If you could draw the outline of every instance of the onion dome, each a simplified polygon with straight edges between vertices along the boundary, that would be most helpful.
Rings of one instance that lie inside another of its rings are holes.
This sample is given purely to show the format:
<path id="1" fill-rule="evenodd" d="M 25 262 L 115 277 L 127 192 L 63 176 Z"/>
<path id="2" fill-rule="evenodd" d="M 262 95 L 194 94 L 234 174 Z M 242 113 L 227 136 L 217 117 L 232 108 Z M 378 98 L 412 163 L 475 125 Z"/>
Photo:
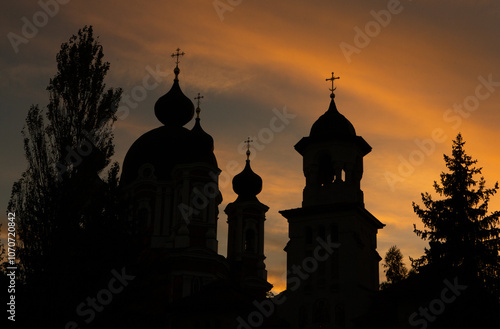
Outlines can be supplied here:
<path id="1" fill-rule="evenodd" d="M 203 162 L 211 164 L 217 166 L 217 162 L 214 153 L 214 141 L 211 135 L 205 132 L 201 126 L 200 121 L 199 115 L 201 111 L 199 105 L 196 110 L 197 116 L 196 120 L 194 125 L 190 132 L 190 140 L 191 150 L 190 152 L 191 156 L 190 160 L 194 162 Z"/>
<path id="2" fill-rule="evenodd" d="M 244 201 L 257 200 L 256 196 L 262 191 L 262 178 L 258 175 L 251 169 L 249 156 L 251 151 L 247 150 L 247 158 L 245 167 L 242 172 L 235 176 L 232 181 L 233 188 L 234 192 L 238 195 L 237 201 Z"/>
<path id="3" fill-rule="evenodd" d="M 174 83 L 169 91 L 158 99 L 154 106 L 155 114 L 159 121 L 166 126 L 175 126 L 182 127 L 192 119 L 194 115 L 194 106 L 191 100 L 186 96 L 185 96 L 180 88 L 178 77 L 180 70 L 177 65 L 174 70 L 175 76 Z"/>
<path id="4" fill-rule="evenodd" d="M 328 110 L 321 116 L 318 119 L 313 125 L 310 132 L 310 137 L 314 139 L 334 139 L 337 137 L 352 137 L 356 136 L 356 133 L 354 127 L 349 120 L 344 117 L 337 109 L 336 105 L 334 101 L 334 97 L 331 97 L 330 105 Z"/>
<path id="5" fill-rule="evenodd" d="M 353 143 L 359 147 L 365 155 L 371 151 L 371 146 L 361 137 L 356 135 L 356 132 L 354 127 L 349 120 L 344 117 L 337 109 L 334 99 L 335 95 L 333 93 L 330 95 L 331 101 L 328 110 L 321 116 L 317 120 L 312 126 L 309 137 L 304 137 L 295 145 L 295 149 L 302 155 L 304 155 L 309 146 L 314 144 L 335 141 Z"/>
<path id="6" fill-rule="evenodd" d="M 194 112 L 194 106 L 190 99 L 184 95 L 180 88 L 178 76 L 180 72 L 178 65 L 179 62 L 177 57 L 176 66 L 174 70 L 175 76 L 174 82 L 169 92 L 158 99 L 155 105 L 155 114 L 158 119 L 163 125 L 144 134 L 135 141 L 126 154 L 123 164 L 123 168 L 121 178 L 121 185 L 127 185 L 133 182 L 137 179 L 153 179 L 167 181 L 172 179 L 172 170 L 177 165 L 186 163 L 190 161 L 191 143 L 191 131 L 183 126 L 192 119 Z M 179 48 L 176 53 L 171 56 L 181 56 L 185 53 L 179 53 Z"/>
<path id="7" fill-rule="evenodd" d="M 331 100 L 329 108 L 313 125 L 310 132 L 310 139 L 316 140 L 349 139 L 356 136 L 355 130 L 352 124 L 341 114 L 339 112 L 334 101 L 335 96 L 334 92 L 337 88 L 333 86 L 335 81 L 340 77 L 335 77 L 333 71 L 331 78 L 326 79 L 326 81 L 331 81 L 332 87 L 328 90 L 332 91 L 330 95 Z"/>

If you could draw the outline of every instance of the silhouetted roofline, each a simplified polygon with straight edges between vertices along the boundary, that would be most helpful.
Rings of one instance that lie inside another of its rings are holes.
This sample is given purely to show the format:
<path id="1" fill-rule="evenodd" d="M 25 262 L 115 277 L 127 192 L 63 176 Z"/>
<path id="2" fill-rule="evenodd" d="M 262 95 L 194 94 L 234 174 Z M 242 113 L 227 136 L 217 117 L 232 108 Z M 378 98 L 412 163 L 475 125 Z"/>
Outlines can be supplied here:
<path id="1" fill-rule="evenodd" d="M 379 221 L 378 219 L 362 206 L 357 203 L 338 203 L 332 204 L 311 206 L 278 211 L 281 215 L 288 219 L 292 217 L 303 216 L 307 216 L 334 212 L 347 211 L 354 210 L 362 214 L 366 218 L 374 224 L 377 228 L 381 229 L 386 225 Z"/>

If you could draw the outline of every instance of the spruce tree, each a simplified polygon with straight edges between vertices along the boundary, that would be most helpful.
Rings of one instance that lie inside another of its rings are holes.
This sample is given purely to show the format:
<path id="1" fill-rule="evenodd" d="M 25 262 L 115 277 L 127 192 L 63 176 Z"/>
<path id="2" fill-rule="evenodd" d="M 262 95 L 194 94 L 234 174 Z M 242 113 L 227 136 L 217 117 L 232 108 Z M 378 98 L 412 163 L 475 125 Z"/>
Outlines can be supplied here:
<path id="1" fill-rule="evenodd" d="M 428 193 L 421 193 L 423 208 L 414 202 L 413 207 L 416 214 L 422 221 L 425 228 L 421 230 L 414 225 L 414 232 L 420 237 L 429 242 L 429 248 L 425 248 L 425 254 L 420 259 L 412 260 L 412 264 L 417 270 L 432 269 L 448 275 L 459 274 L 462 279 L 476 284 L 486 291 L 491 293 L 498 299 L 499 295 L 500 261 L 499 251 L 500 247 L 499 211 L 489 212 L 488 208 L 490 199 L 498 190 L 498 182 L 491 188 L 487 188 L 484 177 L 476 178 L 482 173 L 482 168 L 476 166 L 477 160 L 466 154 L 464 148 L 465 142 L 459 133 L 457 137 L 453 142 L 451 156 L 443 155 L 448 172 L 442 172 L 440 176 L 440 183 L 435 181 L 433 186 L 440 199 L 436 200 Z"/>

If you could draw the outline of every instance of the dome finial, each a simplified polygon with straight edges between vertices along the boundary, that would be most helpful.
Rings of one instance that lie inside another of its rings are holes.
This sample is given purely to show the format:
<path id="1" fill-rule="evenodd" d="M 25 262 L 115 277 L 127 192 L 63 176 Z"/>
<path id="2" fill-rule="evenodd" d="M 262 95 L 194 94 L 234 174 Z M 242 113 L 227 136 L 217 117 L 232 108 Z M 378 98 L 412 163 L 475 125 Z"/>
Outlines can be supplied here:
<path id="1" fill-rule="evenodd" d="M 332 76 L 331 78 L 327 78 L 326 81 L 331 81 L 332 83 L 332 88 L 328 90 L 332 91 L 331 92 L 330 97 L 331 98 L 333 99 L 335 96 L 334 92 L 336 89 L 336 87 L 334 87 L 334 80 L 339 79 L 341 78 L 339 77 L 334 77 L 334 72 L 332 72 Z"/>
<path id="2" fill-rule="evenodd" d="M 251 137 L 248 137 L 246 141 L 243 142 L 247 144 L 247 149 L 246 153 L 247 157 L 247 161 L 250 161 L 250 154 L 251 156 L 250 147 L 250 143 L 254 141 L 249 138 Z"/>
<path id="3" fill-rule="evenodd" d="M 197 100 L 197 107 L 196 109 L 197 119 L 199 119 L 199 115 L 201 111 L 200 104 L 200 100 L 205 97 L 200 95 L 202 94 L 198 93 L 197 97 L 193 98 L 196 100 Z"/>
<path id="4" fill-rule="evenodd" d="M 175 76 L 175 80 L 178 80 L 178 76 L 180 72 L 180 70 L 178 66 L 179 62 L 180 62 L 179 59 L 180 56 L 184 56 L 185 54 L 185 52 L 180 52 L 180 48 L 177 48 L 176 51 L 176 53 L 172 53 L 171 55 L 172 59 L 174 57 L 176 57 L 176 62 L 175 60 L 176 66 L 174 70 Z"/>

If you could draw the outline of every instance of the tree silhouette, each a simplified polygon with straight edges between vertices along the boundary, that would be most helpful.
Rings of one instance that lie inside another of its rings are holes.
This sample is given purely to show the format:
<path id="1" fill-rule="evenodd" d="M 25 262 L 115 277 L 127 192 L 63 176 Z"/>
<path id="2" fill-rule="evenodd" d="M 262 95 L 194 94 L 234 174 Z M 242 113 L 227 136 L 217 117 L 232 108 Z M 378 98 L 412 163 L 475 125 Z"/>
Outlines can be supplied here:
<path id="1" fill-rule="evenodd" d="M 400 250 L 397 246 L 392 246 L 387 252 L 382 265 L 385 269 L 384 271 L 386 274 L 387 282 L 381 283 L 381 288 L 385 288 L 392 284 L 398 283 L 406 278 L 408 274 L 407 268 L 406 267 L 402 260 L 403 256 Z"/>
<path id="2" fill-rule="evenodd" d="M 103 62 L 103 48 L 94 37 L 92 27 L 85 27 L 63 44 L 57 56 L 57 73 L 48 85 L 49 102 L 45 111 L 34 105 L 29 110 L 23 131 L 25 155 L 28 163 L 27 169 L 13 186 L 8 209 L 17 214 L 18 252 L 21 277 L 31 304 L 26 305 L 26 310 L 33 322 L 54 324 L 55 318 L 63 318 L 64 311 L 74 314 L 76 305 L 109 274 L 109 270 L 126 255 L 127 225 L 121 221 L 118 191 L 118 163 L 110 164 L 114 150 L 112 126 L 116 119 L 115 113 L 121 96 L 121 89 L 106 89 L 104 79 L 109 69 L 109 62 Z"/>
<path id="3" fill-rule="evenodd" d="M 418 270 L 425 268 L 432 268 L 437 269 L 442 273 L 459 273 L 470 282 L 475 282 L 499 298 L 499 283 L 500 267 L 499 263 L 500 231 L 498 226 L 500 211 L 488 212 L 489 199 L 498 191 L 498 182 L 491 188 L 485 188 L 486 182 L 482 176 L 477 180 L 475 176 L 481 174 L 481 168 L 474 167 L 478 160 L 474 160 L 463 151 L 465 142 L 459 133 L 457 137 L 453 142 L 451 156 L 444 155 L 444 159 L 449 172 L 440 174 L 440 183 L 434 182 L 434 189 L 442 199 L 435 201 L 429 193 L 421 193 L 423 207 L 413 203 L 414 211 L 424 224 L 425 229 L 421 230 L 414 225 L 414 232 L 423 239 L 429 241 L 429 248 L 425 248 L 425 255 L 418 259 L 412 259 L 412 265 Z"/>

